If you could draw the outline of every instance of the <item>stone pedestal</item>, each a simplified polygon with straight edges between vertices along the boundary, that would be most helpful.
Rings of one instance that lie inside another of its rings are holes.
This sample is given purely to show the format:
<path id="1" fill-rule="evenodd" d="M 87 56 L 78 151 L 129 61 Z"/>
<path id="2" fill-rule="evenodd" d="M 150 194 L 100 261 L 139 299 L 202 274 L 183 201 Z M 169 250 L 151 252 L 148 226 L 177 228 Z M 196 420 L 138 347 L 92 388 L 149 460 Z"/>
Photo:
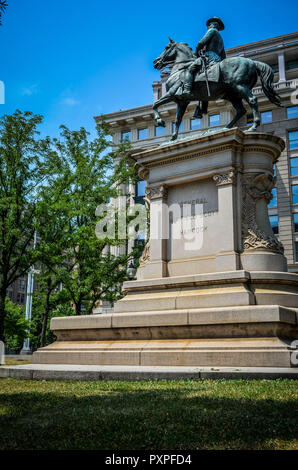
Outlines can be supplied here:
<path id="1" fill-rule="evenodd" d="M 166 144 L 133 154 L 141 176 L 147 180 L 147 200 L 150 205 L 150 238 L 141 258 L 136 280 L 124 283 L 124 298 L 117 303 L 114 314 L 52 319 L 51 327 L 57 336 L 57 342 L 36 352 L 32 359 L 36 363 L 147 365 L 238 366 L 291 367 L 292 342 L 297 339 L 298 295 L 298 275 L 288 273 L 282 246 L 270 227 L 267 207 L 275 182 L 273 166 L 284 147 L 284 142 L 275 136 L 256 133 L 244 133 L 238 129 L 231 129 Z"/>

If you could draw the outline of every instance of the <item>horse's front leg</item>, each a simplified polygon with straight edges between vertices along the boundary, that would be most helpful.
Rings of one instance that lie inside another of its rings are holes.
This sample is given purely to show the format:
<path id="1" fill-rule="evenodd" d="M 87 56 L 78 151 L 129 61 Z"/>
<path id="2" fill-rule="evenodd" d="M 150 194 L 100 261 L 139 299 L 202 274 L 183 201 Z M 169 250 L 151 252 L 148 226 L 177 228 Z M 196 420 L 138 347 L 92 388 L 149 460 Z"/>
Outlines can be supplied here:
<path id="1" fill-rule="evenodd" d="M 158 111 L 159 106 L 160 106 L 169 102 L 172 101 L 173 97 L 173 95 L 169 90 L 165 95 L 156 101 L 153 105 L 154 119 L 158 126 L 162 126 L 165 127 L 165 121 L 163 120 L 162 119 Z"/>
<path id="2" fill-rule="evenodd" d="M 185 112 L 187 107 L 189 103 L 189 101 L 181 101 L 177 103 L 177 109 L 175 123 L 175 129 L 172 135 L 171 141 L 172 140 L 173 141 L 177 139 L 178 134 L 180 125 Z"/>

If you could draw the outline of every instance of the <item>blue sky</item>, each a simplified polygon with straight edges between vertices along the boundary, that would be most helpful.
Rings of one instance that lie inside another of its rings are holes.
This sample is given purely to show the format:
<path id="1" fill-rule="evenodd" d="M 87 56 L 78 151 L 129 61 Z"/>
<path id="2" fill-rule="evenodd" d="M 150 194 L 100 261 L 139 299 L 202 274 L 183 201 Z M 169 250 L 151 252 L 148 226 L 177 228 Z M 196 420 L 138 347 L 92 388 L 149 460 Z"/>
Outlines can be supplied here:
<path id="1" fill-rule="evenodd" d="M 280 0 L 254 0 L 244 2 L 232 0 L 224 2 L 218 0 L 210 1 L 182 2 L 178 0 L 166 0 L 162 2 L 120 1 L 103 2 L 99 0 L 50 0 L 8 0 L 9 7 L 3 18 L 3 25 L 0 29 L 0 80 L 4 81 L 6 88 L 6 104 L 0 106 L 0 115 L 11 113 L 17 109 L 28 110 L 45 115 L 41 133 L 57 136 L 59 124 L 65 124 L 74 129 L 84 126 L 93 134 L 94 130 L 93 116 L 118 110 L 152 103 L 152 82 L 159 79 L 159 73 L 153 69 L 152 62 L 163 50 L 169 36 L 178 41 L 183 41 L 194 47 L 206 30 L 205 22 L 211 16 L 221 16 L 227 28 L 222 33 L 226 48 L 292 32 L 297 31 L 297 0 L 286 0 L 282 9 Z"/>

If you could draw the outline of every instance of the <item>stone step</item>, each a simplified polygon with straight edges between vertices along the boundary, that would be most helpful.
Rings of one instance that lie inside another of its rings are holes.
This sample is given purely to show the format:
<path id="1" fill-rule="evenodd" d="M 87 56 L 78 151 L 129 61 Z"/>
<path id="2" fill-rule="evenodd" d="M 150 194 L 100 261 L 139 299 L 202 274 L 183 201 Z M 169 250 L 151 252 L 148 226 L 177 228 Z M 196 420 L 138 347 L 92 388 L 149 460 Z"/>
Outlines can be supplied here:
<path id="1" fill-rule="evenodd" d="M 56 365 L 34 364 L 35 365 L 7 366 L 0 367 L 0 378 L 5 378 L 10 377 L 19 379 L 36 380 L 91 381 L 116 380 L 130 381 L 149 380 L 177 380 L 222 379 L 243 379 L 247 380 L 252 379 L 298 379 L 298 369 L 269 367 L 169 367 L 124 366 L 103 366 L 81 365 Z"/>
<path id="2" fill-rule="evenodd" d="M 182 340 L 178 339 L 166 340 L 151 340 L 143 341 L 139 340 L 117 341 L 58 341 L 33 353 L 33 364 L 65 364 L 131 366 L 184 366 L 199 367 L 203 366 L 242 367 L 291 367 L 297 358 L 297 353 L 289 340 L 285 341 L 278 338 L 239 338 L 225 339 L 220 338 L 216 339 L 206 339 Z"/>

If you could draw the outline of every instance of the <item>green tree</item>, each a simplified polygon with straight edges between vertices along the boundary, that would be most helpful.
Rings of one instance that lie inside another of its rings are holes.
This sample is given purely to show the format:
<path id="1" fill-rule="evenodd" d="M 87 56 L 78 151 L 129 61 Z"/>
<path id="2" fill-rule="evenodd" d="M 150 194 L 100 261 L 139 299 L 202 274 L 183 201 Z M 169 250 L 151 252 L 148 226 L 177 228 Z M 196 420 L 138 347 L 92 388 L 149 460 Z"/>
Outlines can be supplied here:
<path id="1" fill-rule="evenodd" d="M 5 336 L 5 344 L 8 349 L 17 351 L 18 352 L 21 350 L 25 339 L 28 335 L 29 326 L 29 322 L 25 319 L 25 315 L 24 310 L 21 306 L 16 305 L 7 298 L 5 302 L 5 312 L 6 310 L 4 330 Z"/>
<path id="2" fill-rule="evenodd" d="M 43 347 L 51 343 L 55 340 L 55 336 L 50 329 L 50 324 L 51 318 L 58 316 L 68 316 L 75 315 L 75 310 L 71 307 L 70 302 L 62 303 L 61 299 L 57 298 L 55 294 L 55 290 L 51 290 L 50 294 L 40 277 L 39 274 L 36 278 L 36 280 L 39 284 L 39 289 L 33 294 L 32 317 L 30 325 L 30 342 L 31 348 L 36 349 L 39 347 Z"/>
<path id="3" fill-rule="evenodd" d="M 90 314 L 101 298 L 112 302 L 121 297 L 121 284 L 127 278 L 126 271 L 127 264 L 135 252 L 118 256 L 112 255 L 109 248 L 124 242 L 106 237 L 100 240 L 96 237 L 95 229 L 98 219 L 95 214 L 98 205 L 109 203 L 110 199 L 119 195 L 118 186 L 129 179 L 136 176 L 133 168 L 127 164 L 126 145 L 122 145 L 114 152 L 109 152 L 108 148 L 110 144 L 107 138 L 107 129 L 104 124 L 97 127 L 98 137 L 90 142 L 88 132 L 82 128 L 78 131 L 71 131 L 64 126 L 61 127 L 61 140 L 53 139 L 60 175 L 50 178 L 47 185 L 43 186 L 39 192 L 37 228 L 40 239 L 38 247 L 42 264 L 43 290 L 45 297 L 45 304 L 43 322 L 44 327 L 42 337 L 44 342 L 46 325 L 48 324 L 49 313 L 59 305 L 71 303 L 77 316 L 83 313 Z M 120 159 L 116 172 L 113 172 L 113 161 L 116 157 Z M 57 292 L 57 285 L 62 286 Z"/>
<path id="4" fill-rule="evenodd" d="M 36 212 L 36 190 L 49 174 L 51 167 L 55 168 L 55 154 L 51 152 L 49 139 L 42 140 L 37 138 L 37 127 L 42 121 L 42 117 L 28 112 L 17 111 L 12 115 L 6 115 L 0 118 L 0 340 L 5 341 L 4 333 L 5 311 L 5 302 L 8 287 L 17 279 L 24 276 L 36 259 L 36 253 L 32 246 L 35 228 L 34 223 Z"/>
<path id="5" fill-rule="evenodd" d="M 2 24 L 2 16 L 3 14 L 6 10 L 8 5 L 7 4 L 6 0 L 0 0 L 0 27 Z"/>

